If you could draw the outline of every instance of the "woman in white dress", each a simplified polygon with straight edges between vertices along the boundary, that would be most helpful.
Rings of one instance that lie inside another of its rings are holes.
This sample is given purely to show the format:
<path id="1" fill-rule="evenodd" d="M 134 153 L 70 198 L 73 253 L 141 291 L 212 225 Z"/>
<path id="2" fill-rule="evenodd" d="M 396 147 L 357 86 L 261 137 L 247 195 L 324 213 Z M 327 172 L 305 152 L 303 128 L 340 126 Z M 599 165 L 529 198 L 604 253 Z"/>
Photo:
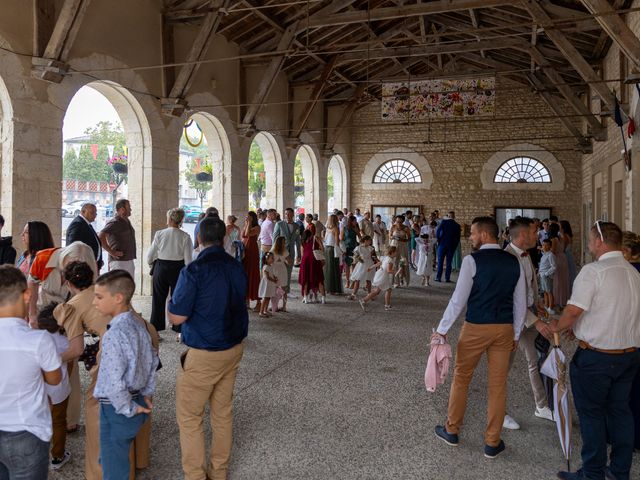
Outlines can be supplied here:
<path id="1" fill-rule="evenodd" d="M 372 283 L 373 287 L 372 291 L 363 299 L 359 301 L 362 309 L 366 311 L 366 303 L 376 298 L 381 292 L 385 292 L 385 310 L 391 310 L 391 294 L 393 287 L 393 279 L 395 275 L 394 265 L 397 252 L 396 247 L 390 246 L 386 255 L 380 262 L 369 268 L 373 269 L 377 267 L 381 268 L 376 272 Z"/>
<path id="2" fill-rule="evenodd" d="M 421 234 L 416 240 L 418 254 L 417 275 L 422 276 L 422 285 L 430 286 L 430 279 L 433 268 L 433 249 L 431 244 L 432 242 L 428 234 Z"/>
<path id="3" fill-rule="evenodd" d="M 287 281 L 287 267 L 290 261 L 288 251 L 286 247 L 286 242 L 285 237 L 278 237 L 275 242 L 271 250 L 274 256 L 273 269 L 273 273 L 277 279 L 275 294 L 271 297 L 272 309 L 273 312 L 279 311 L 286 312 L 287 295 L 284 289 Z M 282 298 L 283 302 L 282 308 L 278 309 L 279 298 Z"/>
<path id="4" fill-rule="evenodd" d="M 274 270 L 273 266 L 274 260 L 274 256 L 272 252 L 267 252 L 264 257 L 264 263 L 261 274 L 261 278 L 258 290 L 258 297 L 261 299 L 259 317 L 269 317 L 272 315 L 267 312 L 271 297 L 275 295 L 276 288 L 278 280 L 274 274 Z"/>
<path id="5" fill-rule="evenodd" d="M 371 292 L 371 282 L 375 274 L 375 269 L 371 268 L 377 263 L 374 259 L 375 251 L 372 245 L 372 240 L 370 236 L 364 236 L 361 241 L 359 246 L 354 251 L 354 258 L 355 266 L 351 275 L 351 279 L 353 282 L 353 291 L 349 298 L 351 300 L 355 300 L 361 282 L 365 282 L 365 288 L 368 294 Z"/>

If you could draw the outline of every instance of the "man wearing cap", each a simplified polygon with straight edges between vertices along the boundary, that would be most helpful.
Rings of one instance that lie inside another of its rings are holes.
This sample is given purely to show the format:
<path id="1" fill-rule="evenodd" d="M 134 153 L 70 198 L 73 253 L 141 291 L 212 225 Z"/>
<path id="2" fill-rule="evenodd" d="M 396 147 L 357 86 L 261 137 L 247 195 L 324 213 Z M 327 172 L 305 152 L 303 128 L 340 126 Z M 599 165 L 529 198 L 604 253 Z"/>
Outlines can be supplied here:
<path id="1" fill-rule="evenodd" d="M 552 322 L 550 327 L 553 332 L 571 330 L 580 344 L 571 362 L 570 377 L 575 407 L 579 417 L 582 440 L 582 468 L 576 472 L 559 472 L 557 477 L 563 480 L 612 478 L 626 480 L 630 479 L 634 440 L 633 419 L 629 404 L 632 381 L 640 366 L 640 297 L 640 274 L 624 258 L 621 250 L 623 233 L 615 223 L 598 221 L 589 231 L 588 249 L 596 261 L 584 266 L 575 280 L 571 297 L 559 320 Z M 609 466 L 607 466 L 607 443 L 611 444 Z"/>

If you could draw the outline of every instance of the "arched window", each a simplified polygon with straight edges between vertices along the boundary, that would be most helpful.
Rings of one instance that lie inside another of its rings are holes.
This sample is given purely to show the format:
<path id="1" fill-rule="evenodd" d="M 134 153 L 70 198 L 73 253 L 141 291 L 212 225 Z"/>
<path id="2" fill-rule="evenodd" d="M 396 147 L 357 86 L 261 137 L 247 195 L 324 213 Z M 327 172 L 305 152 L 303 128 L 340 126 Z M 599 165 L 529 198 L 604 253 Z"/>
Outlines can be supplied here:
<path id="1" fill-rule="evenodd" d="M 422 179 L 420 173 L 414 164 L 406 160 L 398 159 L 394 159 L 382 164 L 374 174 L 373 183 L 421 183 Z"/>
<path id="2" fill-rule="evenodd" d="M 500 166 L 497 171 L 494 178 L 494 182 L 499 183 L 551 183 L 551 177 L 547 168 L 539 161 L 530 157 L 522 156 L 509 159 Z"/>

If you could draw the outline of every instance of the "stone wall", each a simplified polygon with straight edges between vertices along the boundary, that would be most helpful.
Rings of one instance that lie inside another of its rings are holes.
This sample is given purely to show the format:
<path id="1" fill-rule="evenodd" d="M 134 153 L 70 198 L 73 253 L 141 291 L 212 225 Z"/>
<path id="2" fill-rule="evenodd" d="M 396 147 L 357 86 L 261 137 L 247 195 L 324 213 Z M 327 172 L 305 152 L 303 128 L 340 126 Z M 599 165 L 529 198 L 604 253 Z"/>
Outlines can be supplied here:
<path id="1" fill-rule="evenodd" d="M 469 224 L 474 216 L 493 214 L 495 207 L 550 207 L 555 215 L 570 221 L 575 230 L 580 231 L 581 155 L 575 149 L 576 141 L 556 118 L 545 103 L 525 86 L 500 77 L 496 80 L 496 113 L 494 117 L 436 120 L 406 125 L 381 120 L 380 102 L 371 103 L 357 112 L 353 120 L 351 168 L 351 205 L 368 210 L 373 205 L 420 205 L 424 212 L 438 209 L 442 212 L 454 209 L 460 222 Z M 506 159 L 525 154 L 547 163 L 555 161 L 565 176 L 554 176 L 552 185 L 513 184 L 509 186 L 490 184 L 483 187 L 482 176 L 483 168 L 498 151 Z M 371 185 L 372 173 L 384 158 L 407 158 L 408 154 L 418 162 L 427 162 L 432 175 L 422 167 L 423 183 L 414 187 L 407 184 Z"/>

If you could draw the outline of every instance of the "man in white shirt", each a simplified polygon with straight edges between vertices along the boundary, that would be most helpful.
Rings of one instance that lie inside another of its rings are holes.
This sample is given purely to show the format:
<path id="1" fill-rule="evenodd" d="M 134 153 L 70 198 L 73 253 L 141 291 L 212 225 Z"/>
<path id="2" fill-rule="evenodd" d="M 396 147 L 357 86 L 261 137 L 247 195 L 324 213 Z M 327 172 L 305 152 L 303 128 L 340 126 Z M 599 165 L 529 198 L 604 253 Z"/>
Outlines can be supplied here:
<path id="1" fill-rule="evenodd" d="M 598 221 L 589 231 L 588 249 L 596 261 L 583 266 L 574 283 L 571 297 L 559 320 L 552 322 L 551 331 L 556 332 L 572 329 L 579 346 L 571 362 L 570 375 L 575 407 L 579 417 L 582 440 L 582 467 L 579 475 L 573 472 L 558 472 L 558 478 L 565 480 L 608 477 L 623 480 L 629 480 L 633 453 L 634 431 L 633 419 L 629 405 L 632 382 L 640 366 L 640 274 L 624 258 L 621 250 L 622 232 L 614 223 Z M 611 444 L 609 466 L 607 470 L 607 443 Z"/>
<path id="2" fill-rule="evenodd" d="M 273 241 L 272 242 L 272 237 L 275 224 L 276 214 L 276 209 L 269 209 L 266 213 L 266 219 L 262 223 L 260 232 L 259 237 L 259 241 L 261 250 L 260 261 L 260 268 L 262 268 L 262 263 L 264 255 L 271 250 Z"/>
<path id="3" fill-rule="evenodd" d="M 374 247 L 377 253 L 381 256 L 385 253 L 387 240 L 388 240 L 388 232 L 387 228 L 386 223 L 382 221 L 381 215 L 376 215 L 373 224 L 374 235 L 373 242 Z"/>
<path id="4" fill-rule="evenodd" d="M 538 315 L 544 315 L 544 310 L 539 304 L 538 284 L 534 267 L 528 252 L 529 249 L 535 247 L 537 240 L 537 231 L 536 226 L 532 219 L 524 217 L 520 217 L 510 220 L 509 227 L 511 243 L 504 249 L 517 258 L 525 274 L 525 278 L 527 301 L 527 314 L 525 318 L 525 325 L 520 337 L 519 347 L 525 355 L 527 363 L 530 382 L 533 391 L 536 408 L 533 414 L 537 417 L 553 421 L 553 414 L 549 408 L 545 389 L 538 370 L 538 355 L 535 346 L 535 340 L 539 332 L 546 337 L 550 337 L 551 333 L 547 325 L 538 319 Z M 505 415 L 503 427 L 514 430 L 520 428 L 519 424 L 509 415 Z M 513 353 L 510 360 L 510 370 L 512 366 L 516 352 Z"/>
<path id="5" fill-rule="evenodd" d="M 466 410 L 468 389 L 475 369 L 483 354 L 487 353 L 489 394 L 484 453 L 486 458 L 494 458 L 506 448 L 500 436 L 504 418 L 510 355 L 516 349 L 525 320 L 527 306 L 525 276 L 517 259 L 500 248 L 498 241 L 499 229 L 492 217 L 477 217 L 472 222 L 470 238 L 474 252 L 464 258 L 455 290 L 434 336 L 446 338 L 448 331 L 467 305 L 466 320 L 462 328 L 458 342 L 446 424 L 435 426 L 436 436 L 452 446 L 456 446 Z"/>
<path id="6" fill-rule="evenodd" d="M 41 480 L 47 478 L 49 466 L 49 444 L 52 434 L 52 422 L 45 384 L 56 385 L 62 380 L 61 363 L 53 338 L 46 330 L 30 330 L 26 320 L 30 295 L 24 275 L 13 266 L 3 264 L 0 268 L 0 364 L 12 368 L 4 368 L 0 373 L 0 479 L 18 478 L 26 480 Z"/>

